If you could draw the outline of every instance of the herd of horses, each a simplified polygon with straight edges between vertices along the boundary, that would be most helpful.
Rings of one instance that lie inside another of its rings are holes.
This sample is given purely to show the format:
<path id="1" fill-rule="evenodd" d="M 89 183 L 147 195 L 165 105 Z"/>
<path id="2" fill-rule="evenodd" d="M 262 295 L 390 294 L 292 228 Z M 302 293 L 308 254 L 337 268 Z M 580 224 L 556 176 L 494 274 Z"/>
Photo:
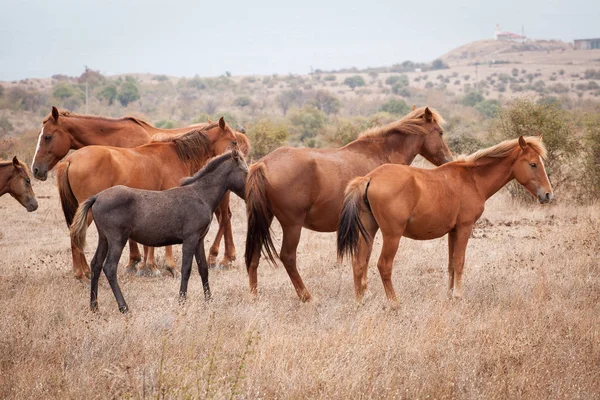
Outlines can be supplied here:
<path id="1" fill-rule="evenodd" d="M 176 129 L 159 129 L 137 118 L 129 117 L 117 119 L 75 114 L 52 107 L 52 111 L 43 121 L 32 164 L 33 177 L 45 181 L 50 170 L 56 167 L 57 184 L 63 212 L 70 231 L 74 274 L 77 279 L 91 279 L 90 309 L 97 310 L 98 279 L 103 270 L 122 313 L 129 310 L 117 281 L 117 265 L 127 241 L 131 250 L 126 272 L 160 274 L 155 264 L 153 248 L 182 244 L 180 299 L 185 300 L 192 262 L 195 257 L 207 300 L 211 298 L 208 276 L 209 267 L 216 265 L 221 238 L 225 238 L 225 254 L 219 264 L 229 268 L 236 258 L 231 225 L 230 191 L 246 201 L 247 221 L 245 260 L 251 293 L 257 295 L 257 271 L 262 253 L 272 264 L 279 259 L 285 267 L 300 300 L 307 301 L 312 297 L 303 282 L 296 265 L 297 248 L 303 227 L 320 232 L 337 232 L 337 256 L 351 258 L 356 300 L 361 300 L 367 287 L 367 269 L 376 233 L 381 230 L 384 244 L 377 264 L 388 300 L 395 305 L 397 301 L 391 279 L 393 262 L 401 236 L 419 240 L 428 240 L 448 235 L 448 273 L 450 294 L 459 299 L 462 295 L 462 277 L 466 247 L 474 225 L 483 212 L 486 200 L 514 178 L 543 204 L 554 196 L 544 166 L 546 151 L 541 137 L 531 136 L 505 141 L 467 156 L 454 158 L 444 139 L 443 118 L 434 110 L 427 107 L 416 108 L 397 121 L 365 131 L 354 141 L 340 148 L 278 148 L 249 167 L 245 159 L 251 147 L 243 129 L 233 130 L 223 119 Z M 27 166 L 15 157 L 11 162 L 0 162 L 0 195 L 9 193 L 30 211 L 38 209 Z M 87 228 L 93 220 L 98 230 L 98 243 L 90 268 L 83 253 Z M 207 260 L 203 243 L 214 213 L 220 226 Z M 274 217 L 280 223 L 283 233 L 281 249 L 277 252 L 270 227 Z M 438 167 L 431 169 L 422 169 L 409 166 L 418 154 Z M 175 275 L 172 249 L 166 247 L 166 270 Z M 144 263 L 138 248 L 136 243 L 144 244 Z"/>

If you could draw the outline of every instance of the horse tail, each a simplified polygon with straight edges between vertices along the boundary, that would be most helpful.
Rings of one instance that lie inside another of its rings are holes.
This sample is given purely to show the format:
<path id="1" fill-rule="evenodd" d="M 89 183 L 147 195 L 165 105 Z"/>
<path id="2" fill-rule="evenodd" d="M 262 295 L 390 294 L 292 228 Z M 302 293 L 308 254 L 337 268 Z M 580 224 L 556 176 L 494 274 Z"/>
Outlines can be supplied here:
<path id="1" fill-rule="evenodd" d="M 88 220 L 87 216 L 90 209 L 96 201 L 97 197 L 98 196 L 94 195 L 89 198 L 79 207 L 72 223 L 70 227 L 70 231 L 71 239 L 73 244 L 77 249 L 81 251 L 85 248 L 86 242 L 86 234 L 88 226 Z"/>
<path id="2" fill-rule="evenodd" d="M 367 191 L 370 179 L 366 177 L 358 177 L 349 182 L 346 188 L 344 199 L 338 224 L 337 235 L 337 251 L 338 259 L 342 260 L 345 255 L 353 256 L 358 249 L 359 237 L 361 235 L 368 244 L 372 239 L 369 235 L 361 219 L 361 214 L 363 209 L 370 213 L 367 196 Z"/>
<path id="3" fill-rule="evenodd" d="M 247 178 L 245 191 L 247 214 L 247 235 L 245 253 L 245 260 L 247 268 L 249 268 L 253 255 L 257 248 L 262 250 L 266 257 L 274 264 L 277 253 L 271 237 L 270 226 L 273 216 L 273 214 L 269 207 L 266 191 L 267 180 L 263 163 L 258 163 L 251 167 Z"/>
<path id="4" fill-rule="evenodd" d="M 68 169 L 70 165 L 70 161 L 59 163 L 56 168 L 57 180 L 61 205 L 66 221 L 68 227 L 70 227 L 72 223 L 79 204 L 72 190 L 68 176 Z"/>

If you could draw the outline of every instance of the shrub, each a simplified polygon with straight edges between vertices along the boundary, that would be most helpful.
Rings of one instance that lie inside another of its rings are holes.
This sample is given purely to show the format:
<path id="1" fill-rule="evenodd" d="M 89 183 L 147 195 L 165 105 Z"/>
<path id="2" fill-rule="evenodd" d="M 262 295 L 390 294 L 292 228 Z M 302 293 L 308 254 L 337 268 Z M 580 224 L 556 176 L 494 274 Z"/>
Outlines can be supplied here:
<path id="1" fill-rule="evenodd" d="M 54 98 L 61 101 L 71 97 L 78 96 L 82 96 L 83 92 L 78 88 L 68 83 L 61 83 L 53 87 L 52 94 Z"/>
<path id="2" fill-rule="evenodd" d="M 584 79 L 600 79 L 600 70 L 590 69 L 588 69 L 584 71 Z"/>
<path id="3" fill-rule="evenodd" d="M 433 88 L 434 86 L 434 84 L 430 81 L 429 81 L 425 84 L 425 88 L 428 89 Z"/>
<path id="4" fill-rule="evenodd" d="M 475 91 L 471 91 L 462 98 L 461 103 L 463 105 L 472 107 L 483 101 L 484 101 L 484 99 L 483 95 L 479 92 Z"/>
<path id="5" fill-rule="evenodd" d="M 449 67 L 445 62 L 440 59 L 435 59 L 431 64 L 431 69 L 433 70 L 448 69 Z"/>
<path id="6" fill-rule="evenodd" d="M 600 197 L 600 115 L 596 113 L 585 115 L 583 119 L 585 151 L 584 158 L 584 164 L 585 172 L 583 175 L 584 179 L 582 187 L 586 195 L 592 196 L 590 198 L 596 199 Z"/>
<path id="7" fill-rule="evenodd" d="M 307 105 L 290 117 L 291 128 L 291 132 L 297 140 L 306 144 L 308 139 L 314 138 L 320 134 L 325 126 L 326 120 L 324 113 L 323 113 L 315 107 L 311 105 Z"/>
<path id="8" fill-rule="evenodd" d="M 164 82 L 169 80 L 169 77 L 167 75 L 161 74 L 162 75 L 157 75 L 152 77 L 152 80 L 155 80 L 159 82 Z"/>
<path id="9" fill-rule="evenodd" d="M 386 112 L 395 115 L 402 116 L 409 113 L 411 111 L 411 107 L 404 100 L 392 99 L 382 105 L 379 109 L 379 111 Z"/>
<path id="10" fill-rule="evenodd" d="M 0 97 L 3 97 L 4 93 L 4 88 L 1 84 L 0 86 Z"/>
<path id="11" fill-rule="evenodd" d="M 130 103 L 135 101 L 140 98 L 139 91 L 137 85 L 133 82 L 127 79 L 129 77 L 126 77 L 126 82 L 124 82 L 121 86 L 117 97 L 122 106 L 125 107 Z"/>
<path id="12" fill-rule="evenodd" d="M 365 81 L 363 77 L 359 75 L 353 75 L 355 76 L 348 77 L 344 80 L 343 84 L 344 84 L 348 86 L 353 90 L 357 87 L 361 87 L 366 85 Z"/>
<path id="13" fill-rule="evenodd" d="M 0 117 L 0 137 L 4 136 L 11 133 L 14 129 L 14 127 L 8 119 L 7 117 Z"/>
<path id="14" fill-rule="evenodd" d="M 282 92 L 277 96 L 276 100 L 283 113 L 284 117 L 286 115 L 288 110 L 291 106 L 295 104 L 299 104 L 302 97 L 302 91 L 295 89 L 287 90 Z"/>
<path id="15" fill-rule="evenodd" d="M 411 94 L 410 89 L 406 86 L 402 84 L 398 83 L 396 83 L 392 88 L 392 92 L 397 95 L 405 97 L 409 97 Z"/>
<path id="16" fill-rule="evenodd" d="M 389 85 L 394 85 L 400 78 L 400 76 L 398 75 L 392 75 L 387 78 L 386 77 L 385 83 Z"/>
<path id="17" fill-rule="evenodd" d="M 475 105 L 475 109 L 486 119 L 492 119 L 497 117 L 500 110 L 500 102 L 497 100 L 492 99 L 488 100 L 485 100 Z"/>
<path id="18" fill-rule="evenodd" d="M 325 81 L 336 81 L 337 77 L 334 75 L 327 75 L 322 79 Z"/>
<path id="19" fill-rule="evenodd" d="M 97 94 L 97 98 L 100 100 L 106 100 L 110 106 L 111 105 L 112 105 L 117 97 L 117 93 L 118 94 L 116 85 L 112 83 L 108 85 L 103 87 Z"/>
<path id="20" fill-rule="evenodd" d="M 327 115 L 336 114 L 340 111 L 341 104 L 338 98 L 330 92 L 326 90 L 320 90 L 315 93 L 315 97 L 309 103 L 314 106 L 319 110 L 327 114 Z"/>
<path id="21" fill-rule="evenodd" d="M 285 144 L 289 136 L 289 133 L 285 125 L 274 122 L 268 119 L 259 119 L 248 127 L 247 134 L 252 144 L 250 156 L 257 159 L 262 157 Z"/>
<path id="22" fill-rule="evenodd" d="M 513 68 L 511 72 L 512 76 L 516 77 L 516 75 L 517 77 L 519 73 L 519 69 L 517 68 Z"/>
<path id="23" fill-rule="evenodd" d="M 453 154 L 459 155 L 460 154 L 470 154 L 486 146 L 480 141 L 481 140 L 470 134 L 467 133 L 463 134 L 453 135 L 446 138 L 449 147 Z"/>
<path id="24" fill-rule="evenodd" d="M 339 147 L 343 146 L 355 140 L 362 131 L 367 127 L 366 120 L 359 118 L 354 118 L 353 120 L 341 119 L 339 120 L 333 125 L 328 126 L 323 135 L 324 140 L 328 146 Z"/>
<path id="25" fill-rule="evenodd" d="M 249 106 L 251 103 L 251 99 L 247 96 L 239 96 L 241 97 L 237 97 L 234 101 L 234 105 L 238 107 L 243 108 Z"/>

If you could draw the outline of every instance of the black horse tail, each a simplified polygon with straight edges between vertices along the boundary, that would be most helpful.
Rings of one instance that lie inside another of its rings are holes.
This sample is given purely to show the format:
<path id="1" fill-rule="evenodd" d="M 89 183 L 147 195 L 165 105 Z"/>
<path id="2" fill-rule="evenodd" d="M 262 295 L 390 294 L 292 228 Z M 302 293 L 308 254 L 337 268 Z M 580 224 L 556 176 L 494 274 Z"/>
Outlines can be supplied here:
<path id="1" fill-rule="evenodd" d="M 97 197 L 98 196 L 94 195 L 87 199 L 78 209 L 70 228 L 70 232 L 72 243 L 77 249 L 81 251 L 85 248 L 86 242 L 86 234 L 88 226 L 88 213 L 90 209 L 96 201 Z"/>
<path id="2" fill-rule="evenodd" d="M 245 262 L 248 269 L 256 251 L 261 249 L 269 261 L 275 265 L 277 253 L 271 237 L 270 226 L 273 217 L 266 194 L 266 189 L 267 181 L 263 162 L 252 166 L 248 175 L 246 183 L 245 193 L 247 213 L 247 235 L 245 253 Z"/>
<path id="3" fill-rule="evenodd" d="M 72 225 L 75 214 L 79 204 L 71 188 L 68 176 L 68 169 L 70 165 L 70 161 L 59 163 L 56 168 L 57 183 L 59 191 L 60 201 L 68 228 Z"/>
<path id="4" fill-rule="evenodd" d="M 361 218 L 361 212 L 364 210 L 369 212 L 367 196 L 366 192 L 370 179 L 366 177 L 358 177 L 349 182 L 346 188 L 342 209 L 338 223 L 337 236 L 337 255 L 339 260 L 342 260 L 344 256 L 348 255 L 351 257 L 358 251 L 359 235 L 368 243 L 370 243 L 372 239 L 365 228 Z"/>

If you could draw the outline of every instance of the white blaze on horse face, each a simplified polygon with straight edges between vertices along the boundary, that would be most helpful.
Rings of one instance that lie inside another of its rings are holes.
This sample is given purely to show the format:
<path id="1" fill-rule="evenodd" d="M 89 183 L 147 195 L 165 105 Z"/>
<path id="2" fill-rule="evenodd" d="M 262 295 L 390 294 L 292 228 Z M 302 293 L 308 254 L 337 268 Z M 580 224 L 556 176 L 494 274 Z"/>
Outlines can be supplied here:
<path id="1" fill-rule="evenodd" d="M 39 136 L 35 152 L 34 154 L 33 163 L 35 163 L 38 151 L 39 151 L 40 145 L 42 138 L 44 130 L 44 129 L 42 126 L 41 132 Z"/>

